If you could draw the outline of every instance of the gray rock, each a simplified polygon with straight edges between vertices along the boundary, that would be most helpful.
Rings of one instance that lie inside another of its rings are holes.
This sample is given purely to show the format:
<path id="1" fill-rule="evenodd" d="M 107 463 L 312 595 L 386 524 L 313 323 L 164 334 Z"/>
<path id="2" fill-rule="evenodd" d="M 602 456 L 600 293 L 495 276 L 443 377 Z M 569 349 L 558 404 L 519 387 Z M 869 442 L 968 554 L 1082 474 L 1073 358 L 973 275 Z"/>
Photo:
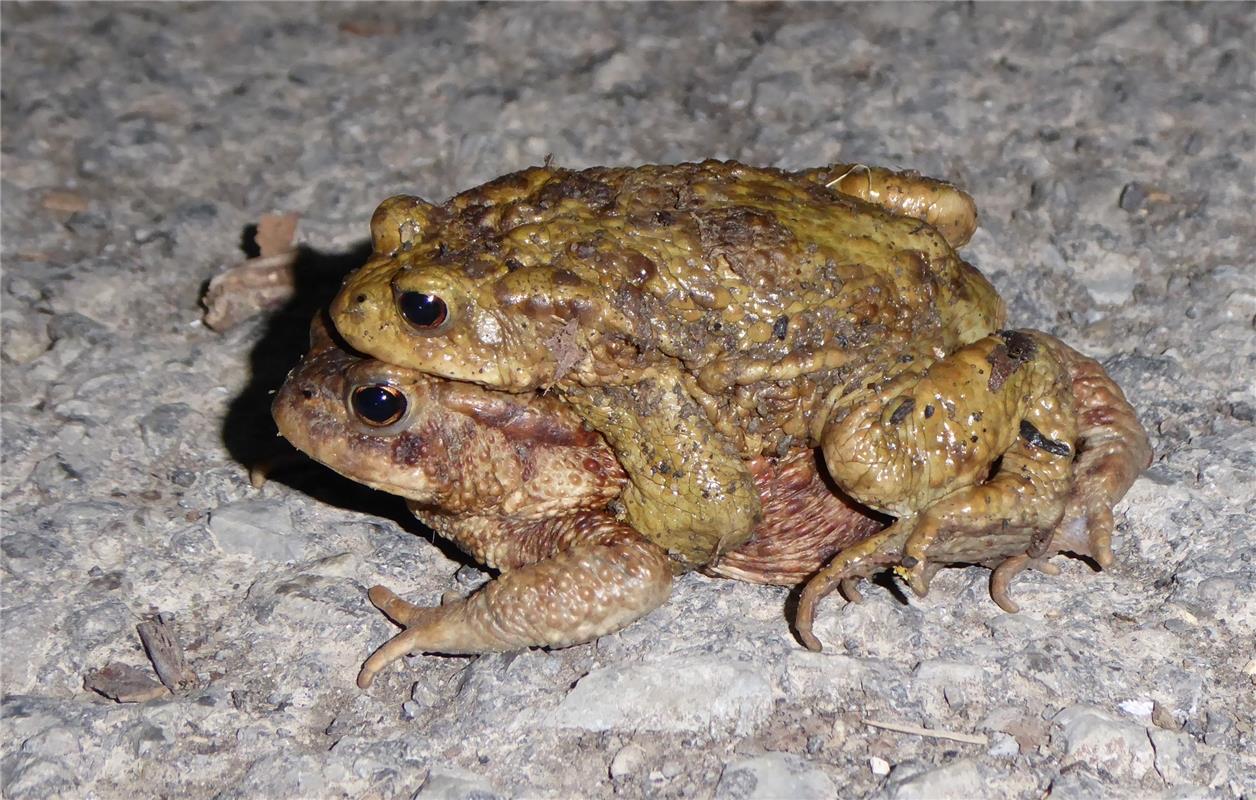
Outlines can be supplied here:
<path id="1" fill-rule="evenodd" d="M 708 656 L 680 656 L 654 662 L 614 664 L 595 670 L 582 678 L 565 698 L 547 722 L 558 727 L 573 727 L 596 731 L 620 728 L 661 731 L 692 731 L 728 727 L 744 732 L 766 717 L 772 706 L 771 686 L 766 674 L 750 665 L 712 655 Z"/>
<path id="2" fill-rule="evenodd" d="M 1191 765 L 1198 763 L 1195 742 L 1191 737 L 1180 733 L 1152 728 L 1148 731 L 1154 754 L 1154 768 L 1165 783 L 1174 786 L 1191 782 L 1194 777 Z"/>
<path id="3" fill-rule="evenodd" d="M 305 555 L 307 542 L 295 531 L 290 511 L 283 503 L 274 500 L 250 499 L 220 507 L 211 512 L 208 527 L 218 545 L 224 552 L 235 555 L 245 555 L 259 560 L 277 562 L 300 560 Z"/>
<path id="4" fill-rule="evenodd" d="M 891 779 L 893 784 L 890 795 L 895 800 L 963 800 L 989 796 L 989 780 L 973 759 L 961 759 L 950 764 L 918 773 L 900 782 Z"/>
<path id="5" fill-rule="evenodd" d="M 636 744 L 628 744 L 621 748 L 615 755 L 610 764 L 609 773 L 612 778 L 621 779 L 640 773 L 645 763 L 645 753 L 642 747 Z"/>
<path id="6" fill-rule="evenodd" d="M 430 770 L 420 789 L 414 794 L 414 800 L 500 800 L 503 796 L 496 791 L 489 782 L 472 772 L 448 767 L 441 767 Z"/>
<path id="7" fill-rule="evenodd" d="M 1065 745 L 1066 761 L 1079 762 L 1121 777 L 1139 779 L 1153 766 L 1154 754 L 1147 730 L 1143 726 L 1120 721 L 1093 707 L 1078 705 L 1061 710 L 1053 719 L 1061 727 Z"/>
<path id="8" fill-rule="evenodd" d="M 786 753 L 766 753 L 756 756 L 737 759 L 725 765 L 715 792 L 716 800 L 774 800 L 778 798 L 794 798 L 802 800 L 834 797 L 836 787 L 827 775 L 805 759 Z"/>

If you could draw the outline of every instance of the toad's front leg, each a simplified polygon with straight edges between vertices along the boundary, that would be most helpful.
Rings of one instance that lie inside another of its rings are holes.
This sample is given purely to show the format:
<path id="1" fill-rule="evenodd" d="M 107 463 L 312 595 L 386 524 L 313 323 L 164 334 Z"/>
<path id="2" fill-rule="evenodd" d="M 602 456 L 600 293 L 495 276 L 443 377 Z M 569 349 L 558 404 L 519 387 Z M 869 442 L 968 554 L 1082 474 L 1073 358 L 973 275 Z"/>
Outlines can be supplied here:
<path id="1" fill-rule="evenodd" d="M 475 539 L 469 549 L 478 550 L 488 534 L 499 543 L 506 542 L 511 552 L 497 548 L 502 574 L 468 597 L 435 608 L 411 605 L 380 585 L 370 589 L 371 602 L 406 629 L 378 649 L 365 662 L 356 681 L 361 688 L 368 688 L 381 668 L 410 652 L 469 654 L 508 651 L 537 646 L 563 647 L 589 641 L 620 629 L 661 605 L 669 596 L 673 569 L 666 553 L 633 530 L 603 512 L 581 512 L 573 515 L 522 524 L 481 518 L 433 525 L 456 542 L 462 534 Z"/>
<path id="2" fill-rule="evenodd" d="M 618 501 L 623 507 L 626 521 L 652 541 L 665 542 L 672 556 L 692 567 L 704 566 L 717 554 L 730 551 L 748 540 L 761 514 L 760 498 L 746 464 L 726 439 L 717 433 L 703 410 L 685 390 L 678 375 L 664 372 L 631 385 L 602 387 L 573 387 L 564 389 L 564 397 L 586 421 L 605 436 L 630 481 Z"/>

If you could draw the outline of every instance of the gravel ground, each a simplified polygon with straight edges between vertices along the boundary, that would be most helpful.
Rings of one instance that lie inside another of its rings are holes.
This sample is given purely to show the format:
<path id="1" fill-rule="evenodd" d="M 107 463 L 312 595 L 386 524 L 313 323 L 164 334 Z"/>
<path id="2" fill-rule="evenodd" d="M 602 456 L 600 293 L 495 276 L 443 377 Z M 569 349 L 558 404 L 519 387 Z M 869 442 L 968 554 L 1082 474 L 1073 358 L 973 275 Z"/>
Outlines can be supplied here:
<path id="1" fill-rule="evenodd" d="M 1254 5 L 1054 5 L 25 5 L 3 4 L 3 714 L 0 760 L 6 797 L 805 797 L 1256 797 L 1256 564 L 1253 559 L 1256 353 Z M 291 308 L 217 335 L 199 322 L 203 283 L 244 256 L 245 229 L 266 212 L 298 212 L 308 261 L 334 271 L 360 261 L 368 218 L 379 199 L 405 190 L 436 199 L 552 155 L 568 166 L 724 157 L 796 168 L 844 159 L 912 168 L 958 181 L 977 197 L 984 225 L 966 251 L 1009 299 L 1015 325 L 1045 328 L 1104 361 L 1144 416 L 1158 457 L 1119 509 L 1118 563 L 1105 573 L 1064 558 L 1062 576 L 1023 575 L 1016 587 L 1022 612 L 1009 616 L 988 600 L 984 570 L 946 570 L 923 601 L 874 585 L 859 606 L 827 601 L 817 628 L 827 652 L 804 652 L 786 629 L 784 591 L 686 576 L 669 604 L 627 630 L 584 647 L 467 659 L 416 656 L 362 693 L 352 683 L 359 660 L 394 630 L 365 600 L 364 587 L 381 581 L 425 602 L 484 579 L 407 520 L 401 504 L 310 467 L 251 489 L 245 467 L 275 449 L 266 400 L 300 350 L 314 286 Z M 116 703 L 85 688 L 85 676 L 115 661 L 152 676 L 135 627 L 160 610 L 181 643 L 201 686 L 137 703 Z M 984 736 L 982 744 L 891 732 L 864 724 L 868 718 Z"/>

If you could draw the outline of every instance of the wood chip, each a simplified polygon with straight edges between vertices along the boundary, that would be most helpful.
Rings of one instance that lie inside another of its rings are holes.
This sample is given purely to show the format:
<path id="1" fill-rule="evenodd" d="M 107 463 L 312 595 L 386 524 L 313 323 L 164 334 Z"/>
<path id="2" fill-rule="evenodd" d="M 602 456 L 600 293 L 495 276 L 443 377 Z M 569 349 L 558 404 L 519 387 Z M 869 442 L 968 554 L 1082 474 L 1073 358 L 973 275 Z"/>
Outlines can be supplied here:
<path id="1" fill-rule="evenodd" d="M 181 693 L 198 687 L 200 683 L 198 678 L 188 665 L 181 646 L 177 640 L 173 626 L 164 616 L 158 615 L 155 619 L 139 624 L 137 630 L 149 659 L 162 682 L 172 693 Z"/>
<path id="2" fill-rule="evenodd" d="M 354 20 L 348 20 L 340 23 L 337 28 L 343 32 L 362 37 L 368 37 L 394 35 L 399 31 L 398 27 L 395 23 L 374 21 Z"/>
<path id="3" fill-rule="evenodd" d="M 212 278 L 202 301 L 206 309 L 204 324 L 214 331 L 223 332 L 262 311 L 278 308 L 292 298 L 295 292 L 295 267 L 298 251 L 294 249 L 277 255 L 247 260 Z"/>
<path id="4" fill-rule="evenodd" d="M 70 190 L 49 190 L 44 193 L 41 202 L 42 207 L 47 210 L 58 212 L 64 214 L 71 214 L 88 210 L 88 200 L 80 194 Z"/>
<path id="5" fill-rule="evenodd" d="M 980 745 L 988 745 L 988 738 L 982 734 L 974 734 L 926 728 L 909 724 L 879 721 L 867 719 L 863 719 L 862 722 L 867 725 L 878 728 L 897 732 L 933 738 L 944 739 Z"/>
<path id="6" fill-rule="evenodd" d="M 144 702 L 169 695 L 169 691 L 165 686 L 153 680 L 147 672 L 126 664 L 114 662 L 101 669 L 87 674 L 84 681 L 85 688 L 121 703 L 133 703 Z"/>
<path id="7" fill-rule="evenodd" d="M 294 212 L 284 214 L 263 214 L 258 221 L 255 238 L 262 258 L 280 255 L 291 251 L 294 247 L 297 224 L 300 217 Z"/>

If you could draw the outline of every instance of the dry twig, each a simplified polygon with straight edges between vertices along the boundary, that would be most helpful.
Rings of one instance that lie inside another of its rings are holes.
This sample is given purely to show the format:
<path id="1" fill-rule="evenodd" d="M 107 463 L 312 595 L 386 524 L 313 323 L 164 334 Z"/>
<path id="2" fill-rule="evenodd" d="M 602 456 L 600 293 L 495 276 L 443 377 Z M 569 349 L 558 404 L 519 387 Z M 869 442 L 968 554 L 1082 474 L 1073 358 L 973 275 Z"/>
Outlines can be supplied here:
<path id="1" fill-rule="evenodd" d="M 988 744 L 988 738 L 982 734 L 970 734 L 959 732 L 925 728 L 909 724 L 879 721 L 867 719 L 862 719 L 863 723 L 873 727 L 903 733 L 956 741 L 973 744 L 984 745 Z"/>

